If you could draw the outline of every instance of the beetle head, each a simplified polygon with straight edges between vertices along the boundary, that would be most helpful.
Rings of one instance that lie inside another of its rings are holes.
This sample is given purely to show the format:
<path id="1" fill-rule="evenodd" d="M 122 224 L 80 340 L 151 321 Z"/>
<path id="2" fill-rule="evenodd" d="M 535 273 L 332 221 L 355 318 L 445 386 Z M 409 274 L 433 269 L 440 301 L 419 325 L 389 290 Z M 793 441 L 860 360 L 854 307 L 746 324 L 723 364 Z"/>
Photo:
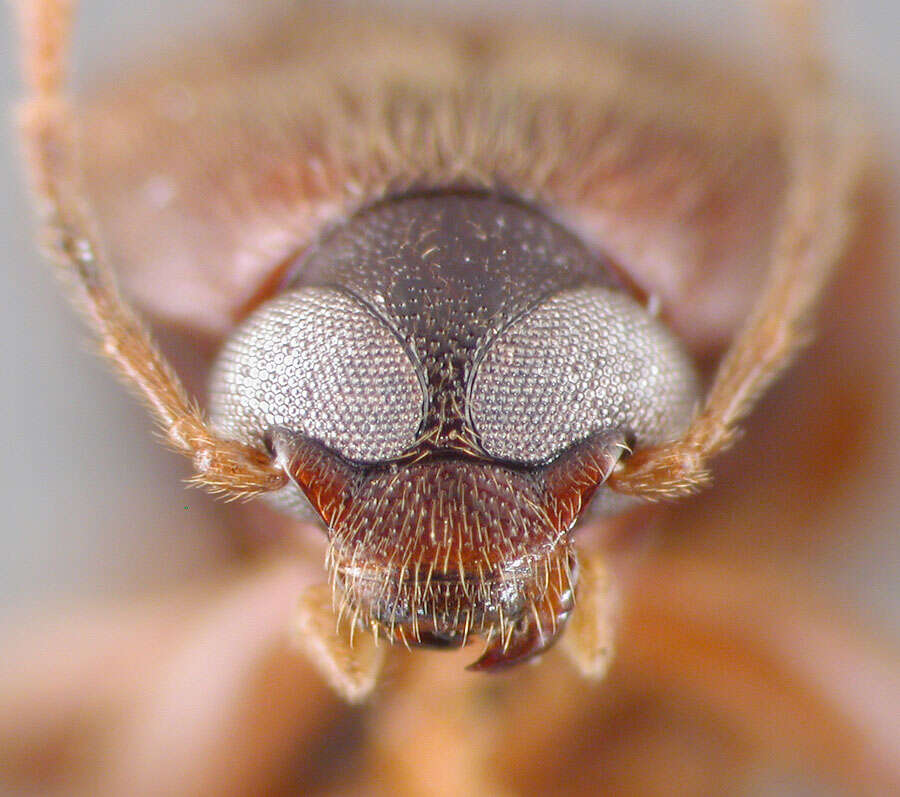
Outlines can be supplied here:
<path id="1" fill-rule="evenodd" d="M 697 388 L 692 369 L 676 340 L 644 308 L 614 267 L 554 221 L 517 201 L 475 192 L 445 191 L 387 200 L 355 215 L 300 259 L 279 295 L 259 308 L 231 338 L 219 358 L 213 385 L 213 416 L 225 434 L 268 449 L 326 524 L 330 541 L 329 568 L 337 596 L 357 622 L 404 644 L 462 646 L 472 632 L 488 638 L 488 650 L 476 666 L 489 669 L 529 657 L 553 642 L 572 608 L 578 574 L 571 529 L 630 442 L 651 443 L 676 435 L 689 419 Z"/>

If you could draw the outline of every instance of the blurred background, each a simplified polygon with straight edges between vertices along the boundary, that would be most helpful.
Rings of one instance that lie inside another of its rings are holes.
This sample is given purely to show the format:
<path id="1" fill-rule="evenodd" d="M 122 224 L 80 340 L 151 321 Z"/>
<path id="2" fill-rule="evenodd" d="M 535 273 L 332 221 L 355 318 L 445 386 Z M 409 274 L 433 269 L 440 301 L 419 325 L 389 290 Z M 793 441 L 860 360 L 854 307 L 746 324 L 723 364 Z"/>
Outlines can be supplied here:
<path id="1" fill-rule="evenodd" d="M 66 305 L 50 271 L 34 251 L 32 218 L 12 129 L 12 108 L 18 95 L 13 25 L 0 29 L 0 89 L 5 122 L 0 128 L 0 305 L 0 383 L 0 497 L 3 507 L 0 529 L 0 622 L 10 627 L 36 609 L 51 611 L 78 598 L 105 599 L 182 582 L 186 576 L 228 556 L 219 507 L 195 490 L 186 490 L 181 481 L 188 473 L 180 458 L 165 451 L 155 440 L 143 410 L 119 386 L 86 344 L 82 328 Z M 899 312 L 871 346 L 886 349 L 884 377 L 892 384 L 888 407 L 879 407 L 883 425 L 875 437 L 877 465 L 852 484 L 853 493 L 821 518 L 822 534 L 849 529 L 817 562 L 837 593 L 869 625 L 895 641 L 900 635 L 900 334 Z M 826 38 L 840 77 L 870 110 L 883 167 L 889 252 L 900 252 L 900 192 L 895 178 L 900 142 L 900 5 L 874 0 L 823 3 Z M 78 83 L 88 86 L 92 75 L 108 75 L 167 37 L 167 32 L 199 29 L 222 11 L 203 0 L 168 0 L 156 3 L 85 0 L 77 25 Z M 556 12 L 613 20 L 620 26 L 663 31 L 730 51 L 746 47 L 746 36 L 732 26 L 733 10 L 720 0 L 572 2 L 552 3 Z M 896 256 L 888 276 L 894 307 L 900 299 Z M 522 9 L 523 4 L 497 1 L 491 7 Z M 529 10 L 542 9 L 542 3 L 526 3 Z"/>

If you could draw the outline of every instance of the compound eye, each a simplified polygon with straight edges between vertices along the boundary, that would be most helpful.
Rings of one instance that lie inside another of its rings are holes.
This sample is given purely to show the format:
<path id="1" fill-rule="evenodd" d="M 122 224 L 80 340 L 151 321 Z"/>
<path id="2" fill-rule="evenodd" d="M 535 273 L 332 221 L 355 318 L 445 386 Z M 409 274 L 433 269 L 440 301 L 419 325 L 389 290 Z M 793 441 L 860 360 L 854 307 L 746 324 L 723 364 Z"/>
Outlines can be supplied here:
<path id="1" fill-rule="evenodd" d="M 698 394 L 698 383 L 692 364 L 676 338 L 635 300 L 621 292 L 599 288 L 563 292 L 545 300 L 501 332 L 487 348 L 475 370 L 468 401 L 471 420 L 485 450 L 494 457 L 527 463 L 544 462 L 595 431 L 622 430 L 632 436 L 637 447 L 675 438 L 688 426 Z"/>
<path id="2" fill-rule="evenodd" d="M 312 437 L 350 460 L 373 462 L 397 457 L 414 442 L 423 415 L 424 395 L 417 370 L 403 344 L 386 324 L 350 295 L 332 289 L 306 288 L 280 295 L 253 313 L 229 339 L 215 364 L 211 388 L 211 413 L 216 429 L 234 439 L 260 446 L 271 427 L 280 426 Z"/>

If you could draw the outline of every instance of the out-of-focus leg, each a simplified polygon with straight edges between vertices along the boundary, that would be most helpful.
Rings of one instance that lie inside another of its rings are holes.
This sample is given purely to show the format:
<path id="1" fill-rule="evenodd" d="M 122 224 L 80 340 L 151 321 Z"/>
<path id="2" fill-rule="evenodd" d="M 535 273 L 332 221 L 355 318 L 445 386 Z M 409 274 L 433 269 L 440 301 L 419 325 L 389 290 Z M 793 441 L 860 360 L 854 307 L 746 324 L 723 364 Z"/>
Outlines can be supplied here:
<path id="1" fill-rule="evenodd" d="M 301 597 L 296 609 L 293 626 L 295 645 L 304 652 L 323 677 L 341 697 L 351 703 L 357 703 L 367 698 L 376 685 L 388 645 L 385 640 L 379 645 L 371 633 L 353 627 L 352 618 L 337 618 L 334 612 L 332 590 L 327 584 L 309 587 Z"/>
<path id="2" fill-rule="evenodd" d="M 595 551 L 579 554 L 580 572 L 576 606 L 561 642 L 563 648 L 581 673 L 587 677 L 600 679 L 605 676 L 613 659 L 620 598 L 614 575 L 604 555 Z"/>

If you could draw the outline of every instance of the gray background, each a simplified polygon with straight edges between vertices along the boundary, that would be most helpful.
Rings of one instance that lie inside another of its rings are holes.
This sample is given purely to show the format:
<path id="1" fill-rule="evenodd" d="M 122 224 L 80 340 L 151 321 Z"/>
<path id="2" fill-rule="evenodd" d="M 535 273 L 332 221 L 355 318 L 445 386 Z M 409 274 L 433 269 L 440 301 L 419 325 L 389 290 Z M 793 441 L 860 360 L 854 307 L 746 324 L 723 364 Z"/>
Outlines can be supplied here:
<path id="1" fill-rule="evenodd" d="M 223 545 L 216 511 L 201 494 L 183 489 L 184 464 L 156 443 L 142 409 L 119 387 L 88 348 L 82 330 L 64 302 L 50 273 L 35 253 L 31 237 L 33 227 L 11 131 L 11 104 L 16 95 L 14 27 L 7 23 L 0 32 L 0 96 L 5 115 L 0 131 L 0 304 L 0 507 L 0 607 L 16 612 L 31 605 L 85 595 L 102 598 L 179 579 Z M 897 629 L 898 582 L 900 578 L 900 490 L 900 435 L 896 427 L 885 432 L 885 472 L 873 485 L 861 515 L 829 519 L 830 523 L 851 523 L 865 533 L 832 564 L 835 578 L 876 626 Z M 900 50 L 897 46 L 900 5 L 882 0 L 826 3 L 828 36 L 841 73 L 873 110 L 887 153 L 900 152 Z M 180 0 L 152 3 L 85 0 L 78 28 L 80 82 L 107 71 L 163 38 L 166 30 L 196 26 L 214 13 L 216 4 Z M 730 3 L 679 0 L 668 4 L 631 1 L 626 17 L 630 24 L 679 30 L 702 39 L 713 35 L 721 48 L 741 39 L 741 29 L 733 30 L 734 9 Z M 607 12 L 621 19 L 624 1 L 567 3 L 574 11 L 602 18 Z M 895 328 L 878 345 L 899 346 Z M 894 403 L 900 411 L 900 373 L 896 373 Z M 894 191 L 894 226 L 900 228 L 900 211 Z"/>

